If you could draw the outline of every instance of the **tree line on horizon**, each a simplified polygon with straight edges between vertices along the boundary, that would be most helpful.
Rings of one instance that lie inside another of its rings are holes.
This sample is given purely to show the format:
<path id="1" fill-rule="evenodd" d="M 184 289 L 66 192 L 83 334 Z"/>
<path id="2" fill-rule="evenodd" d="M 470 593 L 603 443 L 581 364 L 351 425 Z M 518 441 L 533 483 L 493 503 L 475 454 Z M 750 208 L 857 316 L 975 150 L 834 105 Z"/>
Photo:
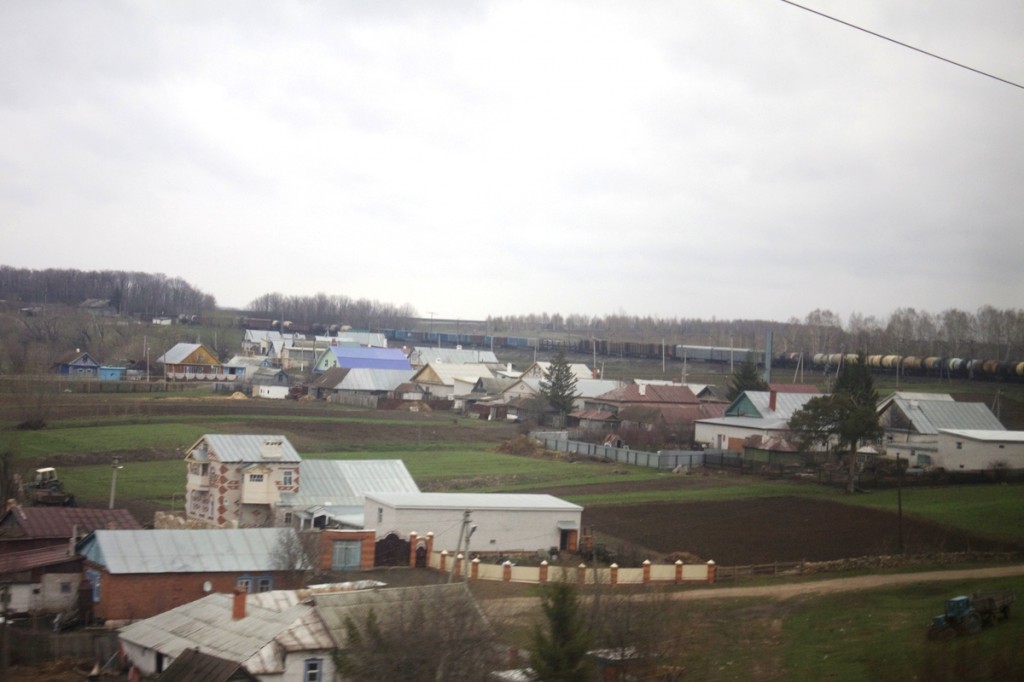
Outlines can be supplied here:
<path id="1" fill-rule="evenodd" d="M 1024 360 L 1024 310 L 983 305 L 973 312 L 951 308 L 935 313 L 902 306 L 884 318 L 853 312 L 845 322 L 830 309 L 814 309 L 802 319 L 793 317 L 784 322 L 767 320 L 638 316 L 620 312 L 601 316 L 553 313 L 488 316 L 479 332 L 469 323 L 462 325 L 462 332 L 505 336 L 542 336 L 575 340 L 596 339 L 743 348 L 765 350 L 767 333 L 771 332 L 773 353 L 858 352 L 907 355 Z M 182 279 L 161 274 L 121 271 L 85 271 L 69 269 L 33 270 L 0 265 L 0 299 L 21 305 L 78 305 L 87 299 L 108 300 L 118 315 L 201 314 L 216 310 L 216 300 Z M 255 297 L 246 311 L 253 316 L 304 323 L 344 324 L 356 328 L 415 328 L 423 322 L 411 304 L 399 305 L 366 299 L 354 299 L 342 294 L 285 295 L 275 292 Z"/>

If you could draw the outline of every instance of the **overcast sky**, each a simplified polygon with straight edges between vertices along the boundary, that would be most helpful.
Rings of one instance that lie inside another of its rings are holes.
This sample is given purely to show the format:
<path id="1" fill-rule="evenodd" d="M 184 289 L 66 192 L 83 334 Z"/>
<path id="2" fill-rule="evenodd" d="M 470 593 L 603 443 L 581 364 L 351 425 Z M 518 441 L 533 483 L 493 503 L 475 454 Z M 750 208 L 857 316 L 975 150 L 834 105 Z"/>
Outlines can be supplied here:
<path id="1" fill-rule="evenodd" d="M 0 11 L 0 263 L 17 267 L 138 270 L 182 277 L 226 306 L 242 306 L 263 293 L 338 294 L 412 306 L 422 315 L 468 319 L 523 313 L 637 314 L 662 317 L 800 319 L 816 308 L 881 317 L 902 306 L 937 313 L 947 309 L 1020 308 L 1024 297 L 1024 91 L 773 0 L 409 2 L 69 2 L 5 0 Z M 807 6 L 1002 78 L 1024 85 L 1024 4 L 1017 0 L 807 0 Z"/>

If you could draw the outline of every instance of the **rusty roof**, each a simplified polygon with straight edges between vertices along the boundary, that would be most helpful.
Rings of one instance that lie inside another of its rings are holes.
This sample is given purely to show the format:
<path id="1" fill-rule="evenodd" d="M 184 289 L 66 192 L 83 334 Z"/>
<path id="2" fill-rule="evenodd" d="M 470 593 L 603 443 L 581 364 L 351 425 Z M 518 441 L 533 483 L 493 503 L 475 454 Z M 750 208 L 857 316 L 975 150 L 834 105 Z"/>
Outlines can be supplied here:
<path id="1" fill-rule="evenodd" d="M 628 403 L 696 404 L 700 402 L 688 387 L 681 385 L 635 384 L 627 384 L 598 396 L 599 400 L 607 402 Z"/>
<path id="2" fill-rule="evenodd" d="M 81 557 L 76 554 L 70 554 L 67 546 L 63 544 L 57 546 L 38 548 L 0 554 L 0 575 L 18 573 L 36 568 L 72 562 L 81 561 Z"/>
<path id="3" fill-rule="evenodd" d="M 140 530 L 144 527 L 125 509 L 100 509 L 69 507 L 23 507 L 19 505 L 12 508 L 0 520 L 3 530 L 0 534 L 10 537 L 35 538 L 71 538 L 74 533 L 81 537 L 95 530 L 105 529 L 126 530 Z"/>

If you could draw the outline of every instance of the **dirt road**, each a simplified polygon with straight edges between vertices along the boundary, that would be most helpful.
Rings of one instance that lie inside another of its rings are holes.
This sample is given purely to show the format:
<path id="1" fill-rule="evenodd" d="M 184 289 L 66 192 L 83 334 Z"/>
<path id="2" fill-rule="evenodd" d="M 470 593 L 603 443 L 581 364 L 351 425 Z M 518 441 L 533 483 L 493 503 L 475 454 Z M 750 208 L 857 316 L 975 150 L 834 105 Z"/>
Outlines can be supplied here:
<path id="1" fill-rule="evenodd" d="M 741 587 L 723 587 L 712 585 L 705 588 L 689 589 L 663 594 L 659 597 L 683 601 L 689 600 L 761 597 L 775 599 L 784 599 L 811 594 L 829 594 L 925 582 L 975 580 L 1020 576 L 1024 576 L 1024 564 L 1011 566 L 973 569 L 963 569 L 896 574 L 878 574 L 790 583 Z M 480 604 L 487 613 L 501 614 L 506 617 L 529 613 L 539 607 L 539 597 L 487 599 Z"/>

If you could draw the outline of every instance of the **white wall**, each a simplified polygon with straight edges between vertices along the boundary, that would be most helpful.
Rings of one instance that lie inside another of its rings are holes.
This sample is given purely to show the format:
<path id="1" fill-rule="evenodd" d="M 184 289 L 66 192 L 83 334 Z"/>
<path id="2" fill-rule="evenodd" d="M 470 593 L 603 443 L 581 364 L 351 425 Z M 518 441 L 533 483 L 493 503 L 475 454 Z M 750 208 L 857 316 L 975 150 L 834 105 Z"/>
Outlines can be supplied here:
<path id="1" fill-rule="evenodd" d="M 258 392 L 257 397 L 261 398 L 276 399 L 285 399 L 289 391 L 289 386 L 269 385 L 260 385 L 258 388 Z"/>
<path id="2" fill-rule="evenodd" d="M 552 511 L 523 509 L 519 510 L 478 510 L 471 510 L 471 524 L 477 526 L 470 542 L 470 551 L 483 553 L 546 550 L 560 545 L 561 532 L 557 525 L 561 521 L 573 521 L 579 529 L 581 520 L 581 510 Z M 434 532 L 434 550 L 454 552 L 462 529 L 464 508 L 437 509 L 433 508 L 397 509 L 368 498 L 364 506 L 366 528 L 375 528 L 378 539 L 394 531 L 404 538 L 414 531 L 423 536 L 428 532 Z"/>
<path id="3" fill-rule="evenodd" d="M 1024 442 L 1003 442 L 978 440 L 951 433 L 940 432 L 938 438 L 938 448 L 932 464 L 948 471 L 982 471 L 990 469 L 998 462 L 1004 463 L 1011 469 L 1024 469 Z"/>

